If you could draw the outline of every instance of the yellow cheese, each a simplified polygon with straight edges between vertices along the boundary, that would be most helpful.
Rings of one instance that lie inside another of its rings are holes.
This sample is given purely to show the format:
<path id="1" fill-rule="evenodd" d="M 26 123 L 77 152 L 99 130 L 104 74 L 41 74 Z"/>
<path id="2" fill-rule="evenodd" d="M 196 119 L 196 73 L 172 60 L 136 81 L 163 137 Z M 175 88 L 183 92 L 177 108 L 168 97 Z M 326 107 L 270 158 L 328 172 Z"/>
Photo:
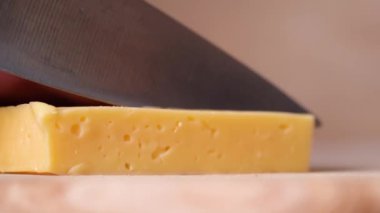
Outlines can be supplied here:
<path id="1" fill-rule="evenodd" d="M 65 174 L 181 174 L 226 173 L 277 172 L 302 172 L 308 170 L 314 120 L 313 116 L 287 113 L 210 111 L 177 110 L 121 107 L 66 107 L 58 108 L 42 103 L 34 102 L 29 104 L 0 108 L 0 172 L 23 172 Z"/>

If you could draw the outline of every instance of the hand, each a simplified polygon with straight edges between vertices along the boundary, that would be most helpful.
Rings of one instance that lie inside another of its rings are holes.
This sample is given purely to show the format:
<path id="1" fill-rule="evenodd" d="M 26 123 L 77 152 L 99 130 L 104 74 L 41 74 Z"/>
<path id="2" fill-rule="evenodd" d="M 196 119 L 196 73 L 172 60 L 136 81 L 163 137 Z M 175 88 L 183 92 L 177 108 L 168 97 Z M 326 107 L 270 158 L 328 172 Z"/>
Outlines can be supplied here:
<path id="1" fill-rule="evenodd" d="M 88 105 L 101 105 L 101 103 L 99 102 L 80 97 L 76 95 L 70 94 L 54 89 L 26 80 L 20 78 L 10 74 L 8 74 L 0 70 L 0 105 L 4 106 L 9 105 L 13 105 L 31 102 L 32 101 L 39 101 L 44 102 L 58 106 Z"/>

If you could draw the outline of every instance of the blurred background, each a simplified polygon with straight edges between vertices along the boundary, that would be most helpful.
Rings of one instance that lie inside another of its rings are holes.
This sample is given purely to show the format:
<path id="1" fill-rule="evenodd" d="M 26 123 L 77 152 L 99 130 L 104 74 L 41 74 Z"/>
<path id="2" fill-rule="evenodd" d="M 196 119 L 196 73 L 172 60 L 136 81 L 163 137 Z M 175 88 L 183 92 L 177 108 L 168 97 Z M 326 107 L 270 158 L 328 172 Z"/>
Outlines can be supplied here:
<path id="1" fill-rule="evenodd" d="M 380 0 L 233 0 L 216 0 L 212 1 L 196 0 L 148 0 L 150 3 L 206 38 L 261 74 L 281 88 L 320 117 L 323 122 L 323 127 L 317 130 L 313 153 L 313 164 L 315 168 L 332 169 L 371 169 L 380 168 L 380 124 L 379 120 L 380 94 Z"/>

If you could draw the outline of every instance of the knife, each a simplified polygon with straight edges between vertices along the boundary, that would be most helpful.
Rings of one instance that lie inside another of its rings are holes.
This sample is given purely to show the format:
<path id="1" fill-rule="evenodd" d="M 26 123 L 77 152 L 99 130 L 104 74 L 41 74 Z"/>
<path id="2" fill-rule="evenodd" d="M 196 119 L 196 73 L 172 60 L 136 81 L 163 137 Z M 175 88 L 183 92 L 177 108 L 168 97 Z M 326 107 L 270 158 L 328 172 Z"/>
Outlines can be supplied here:
<path id="1" fill-rule="evenodd" d="M 115 105 L 142 106 L 152 106 L 168 108 L 205 109 L 276 111 L 304 113 L 309 112 L 303 107 L 255 72 L 206 40 L 144 1 L 134 0 L 0 0 L 0 69 L 29 80 L 74 94 Z"/>

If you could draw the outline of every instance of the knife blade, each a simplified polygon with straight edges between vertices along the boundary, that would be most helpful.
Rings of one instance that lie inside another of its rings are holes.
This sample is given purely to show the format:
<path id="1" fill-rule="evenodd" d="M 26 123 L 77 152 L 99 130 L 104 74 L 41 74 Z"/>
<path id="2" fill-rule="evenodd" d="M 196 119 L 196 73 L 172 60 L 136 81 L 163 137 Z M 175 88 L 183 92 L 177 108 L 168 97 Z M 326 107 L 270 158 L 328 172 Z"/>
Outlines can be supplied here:
<path id="1" fill-rule="evenodd" d="M 295 112 L 303 113 L 308 111 L 258 74 L 214 45 L 147 3 L 139 0 L 0 0 L 0 68 L 6 71 L 41 84 L 93 99 L 116 105 L 141 106 L 149 106 L 194 109 L 253 110 Z"/>

